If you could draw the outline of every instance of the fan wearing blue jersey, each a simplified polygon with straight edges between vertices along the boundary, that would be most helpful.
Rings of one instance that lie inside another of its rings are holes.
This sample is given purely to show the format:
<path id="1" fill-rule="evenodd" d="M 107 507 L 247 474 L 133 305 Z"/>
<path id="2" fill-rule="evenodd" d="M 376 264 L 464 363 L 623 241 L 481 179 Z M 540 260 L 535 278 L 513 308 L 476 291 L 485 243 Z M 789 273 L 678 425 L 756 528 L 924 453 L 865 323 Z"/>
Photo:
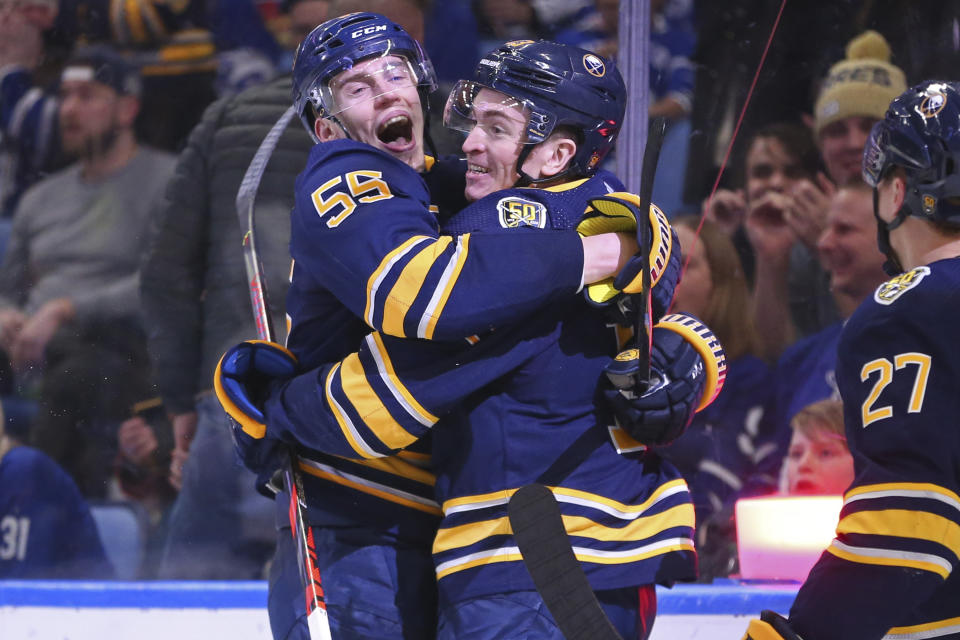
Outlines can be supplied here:
<path id="1" fill-rule="evenodd" d="M 883 638 L 960 638 L 960 440 L 957 423 L 960 349 L 953 320 L 960 311 L 960 97 L 960 84 L 929 80 L 907 90 L 891 102 L 884 119 L 874 125 L 863 155 L 863 177 L 873 188 L 879 247 L 889 260 L 885 267 L 893 278 L 878 287 L 851 316 L 841 334 L 836 374 L 843 405 L 847 440 L 854 459 L 855 478 L 845 494 L 835 539 L 808 575 L 786 619 L 768 610 L 750 624 L 746 638 L 873 640 Z"/>
<path id="2" fill-rule="evenodd" d="M 374 13 L 353 13 L 330 20 L 313 30 L 298 47 L 293 66 L 293 102 L 302 121 L 317 143 L 296 183 L 290 249 L 294 262 L 286 308 L 289 319 L 287 348 L 307 370 L 355 352 L 370 329 L 394 336 L 456 341 L 524 317 L 548 302 L 575 294 L 582 283 L 614 274 L 635 251 L 634 232 L 581 238 L 574 230 L 546 232 L 528 240 L 513 234 L 440 236 L 438 214 L 447 217 L 463 205 L 463 161 L 434 161 L 423 153 L 427 94 L 435 85 L 432 69 L 418 43 L 392 21 Z M 352 461 L 316 450 L 304 439 L 298 449 L 308 509 L 334 637 L 429 638 L 435 633 L 435 584 L 429 547 L 440 516 L 426 442 L 385 459 Z M 279 530 L 276 557 L 271 566 L 270 613 L 275 638 L 304 637 L 303 596 L 286 512 L 288 500 L 277 500 Z M 268 478 L 276 463 L 271 460 L 247 463 Z M 249 433 L 262 438 L 263 428 Z"/>
<path id="3" fill-rule="evenodd" d="M 613 414 L 598 400 L 621 395 L 599 379 L 619 343 L 602 310 L 570 297 L 553 302 L 509 327 L 502 323 L 469 343 L 411 341 L 380 331 L 367 335 L 359 352 L 264 389 L 263 379 L 301 372 L 293 355 L 264 343 L 242 344 L 225 354 L 216 381 L 221 402 L 248 434 L 259 433 L 337 455 L 377 462 L 432 432 L 436 492 L 444 514 L 433 548 L 441 603 L 440 638 L 562 637 L 522 564 L 505 517 L 508 497 L 519 487 L 536 480 L 551 485 L 562 505 L 572 543 L 608 613 L 625 637 L 647 637 L 655 612 L 654 584 L 694 578 L 693 511 L 686 487 L 678 472 L 615 426 Z M 616 179 L 595 169 L 618 131 L 625 107 L 625 87 L 613 63 L 574 47 L 530 41 L 509 43 L 483 58 L 473 80 L 458 83 L 448 101 L 444 122 L 469 133 L 463 147 L 468 159 L 467 195 L 480 200 L 447 220 L 443 230 L 478 237 L 515 237 L 526 246 L 551 230 L 597 225 L 600 213 L 582 214 L 590 199 L 610 193 Z M 654 363 L 659 383 L 626 412 L 652 445 L 674 438 L 719 391 L 724 371 L 722 351 L 708 330 L 690 316 L 670 316 L 655 330 Z M 663 213 L 652 206 L 648 217 L 655 230 L 651 260 L 657 317 L 669 306 L 679 264 L 679 247 Z M 636 206 L 636 198 L 618 196 Z M 523 258 L 511 256 L 511 267 Z"/>
<path id="4" fill-rule="evenodd" d="M 107 558 L 90 508 L 72 478 L 54 461 L 41 451 L 22 445 L 6 432 L 4 412 L 0 406 L 0 579 L 110 579 L 114 577 L 114 569 Z"/>

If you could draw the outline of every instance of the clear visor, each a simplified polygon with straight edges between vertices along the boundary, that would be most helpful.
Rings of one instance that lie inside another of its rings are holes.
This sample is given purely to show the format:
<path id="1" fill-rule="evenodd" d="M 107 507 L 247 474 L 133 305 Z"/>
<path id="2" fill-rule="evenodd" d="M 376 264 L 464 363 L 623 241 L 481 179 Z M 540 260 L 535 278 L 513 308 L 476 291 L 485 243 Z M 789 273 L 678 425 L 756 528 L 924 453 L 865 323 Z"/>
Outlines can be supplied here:
<path id="1" fill-rule="evenodd" d="M 888 137 L 884 120 L 874 124 L 864 149 L 862 164 L 862 172 L 863 178 L 870 186 L 875 188 L 881 181 L 886 159 L 886 155 L 883 149 Z"/>
<path id="2" fill-rule="evenodd" d="M 381 56 L 361 61 L 352 68 L 342 72 L 326 85 L 321 86 L 321 103 L 325 108 L 325 115 L 335 116 L 361 104 L 397 92 L 414 90 L 421 85 L 433 90 L 432 75 L 425 69 L 417 70 L 406 57 L 385 54 Z M 425 78 L 422 82 L 418 78 Z"/>
<path id="3" fill-rule="evenodd" d="M 493 140 L 513 141 L 522 144 L 536 144 L 543 141 L 552 129 L 552 118 L 548 115 L 538 113 L 529 102 L 505 94 L 472 81 L 461 80 L 456 85 L 448 98 L 444 111 L 443 123 L 446 127 L 469 134 L 478 126 L 487 137 Z"/>
<path id="4" fill-rule="evenodd" d="M 885 170 L 894 164 L 906 167 L 916 171 L 922 171 L 930 168 L 931 160 L 929 151 L 922 139 L 909 129 L 892 127 L 888 120 L 882 120 L 874 124 L 864 149 L 862 164 L 862 174 L 865 181 L 872 187 L 876 187 L 884 177 Z"/>

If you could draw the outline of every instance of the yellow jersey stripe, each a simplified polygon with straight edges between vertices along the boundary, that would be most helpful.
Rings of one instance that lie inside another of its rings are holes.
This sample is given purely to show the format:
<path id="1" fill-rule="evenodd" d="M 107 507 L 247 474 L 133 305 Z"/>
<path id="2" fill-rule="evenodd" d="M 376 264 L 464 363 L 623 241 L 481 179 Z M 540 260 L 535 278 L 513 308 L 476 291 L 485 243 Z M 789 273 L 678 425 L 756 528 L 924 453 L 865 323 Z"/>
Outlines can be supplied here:
<path id="1" fill-rule="evenodd" d="M 364 313 L 364 319 L 370 327 L 375 328 L 373 320 L 376 311 L 375 302 L 380 286 L 395 264 L 420 243 L 430 240 L 429 236 L 413 236 L 385 256 L 378 267 L 369 277 L 367 287 L 367 298 Z"/>
<path id="2" fill-rule="evenodd" d="M 395 456 L 389 456 L 372 460 L 359 461 L 359 464 L 368 467 L 403 477 L 433 487 L 436 482 L 435 474 L 427 470 L 425 470 Z"/>
<path id="3" fill-rule="evenodd" d="M 880 484 L 859 486 L 848 491 L 845 495 L 844 506 L 858 500 L 895 497 L 930 499 L 937 500 L 951 506 L 960 511 L 960 496 L 953 492 L 941 486 L 928 483 L 886 483 Z"/>
<path id="4" fill-rule="evenodd" d="M 332 381 L 342 365 L 337 362 L 331 369 L 325 380 L 325 394 L 327 401 L 344 437 L 357 454 L 364 458 L 383 456 L 372 449 L 362 438 L 357 431 L 355 426 L 340 404 L 334 398 L 332 392 Z"/>
<path id="5" fill-rule="evenodd" d="M 406 338 L 403 327 L 406 314 L 409 309 L 420 293 L 427 275 L 437 262 L 439 257 L 453 241 L 452 237 L 444 236 L 425 246 L 402 270 L 397 281 L 391 289 L 384 304 L 382 331 L 387 334 Z"/>
<path id="6" fill-rule="evenodd" d="M 385 500 L 435 515 L 440 515 L 439 505 L 435 502 L 428 499 L 362 478 L 314 461 L 300 458 L 300 467 L 303 471 L 313 476 L 333 482 Z"/>
<path id="7" fill-rule="evenodd" d="M 952 564 L 935 555 L 865 547 L 857 547 L 845 544 L 835 539 L 826 550 L 839 558 L 856 563 L 898 567 L 914 568 L 935 573 L 946 579 L 952 571 Z"/>
<path id="8" fill-rule="evenodd" d="M 384 445 L 394 450 L 403 448 L 413 443 L 417 438 L 404 429 L 393 417 L 376 392 L 369 383 L 358 354 L 354 353 L 343 359 L 340 376 L 342 386 L 345 394 L 364 423 Z"/>
<path id="9" fill-rule="evenodd" d="M 421 424 L 427 427 L 433 426 L 439 419 L 420 404 L 409 390 L 400 380 L 396 373 L 381 336 L 378 332 L 374 332 L 365 337 L 370 353 L 376 362 L 380 376 L 383 381 L 397 401 L 409 415 Z"/>
<path id="10" fill-rule="evenodd" d="M 431 299 L 420 320 L 417 337 L 432 340 L 437 323 L 450 296 L 453 287 L 457 281 L 468 255 L 470 235 L 466 234 L 457 238 L 456 248 L 445 269 Z"/>
<path id="11" fill-rule="evenodd" d="M 565 502 L 599 510 L 618 518 L 631 519 L 638 517 L 659 501 L 679 493 L 685 493 L 689 491 L 685 481 L 681 478 L 667 482 L 661 485 L 640 505 L 630 505 L 588 492 L 564 487 L 549 487 L 553 493 L 558 502 Z M 500 491 L 457 498 L 446 501 L 443 505 L 444 513 L 448 516 L 455 513 L 478 510 L 507 503 L 512 495 L 518 489 L 509 489 Z"/>
<path id="12" fill-rule="evenodd" d="M 956 617 L 938 621 L 915 625 L 891 628 L 883 638 L 883 640 L 915 640 L 919 638 L 935 638 L 960 633 L 960 617 Z"/>
<path id="13" fill-rule="evenodd" d="M 636 548 L 613 552 L 602 552 L 581 547 L 573 547 L 574 553 L 578 561 L 600 564 L 625 564 L 676 551 L 686 551 L 695 552 L 693 540 L 686 538 L 674 538 L 656 542 Z M 523 561 L 517 547 L 511 546 L 475 553 L 439 564 L 436 569 L 438 580 L 451 574 L 478 566 L 503 562 Z"/>
<path id="14" fill-rule="evenodd" d="M 636 520 L 624 527 L 608 527 L 581 516 L 562 516 L 565 528 L 568 534 L 606 542 L 629 541 L 633 542 L 650 538 L 667 529 L 682 526 L 693 528 L 695 523 L 693 507 L 689 504 L 682 504 L 661 513 Z M 494 519 L 440 529 L 435 538 L 433 548 L 435 554 L 469 546 L 495 535 L 509 535 L 513 533 L 507 516 Z"/>
<path id="15" fill-rule="evenodd" d="M 872 511 L 857 511 L 840 519 L 837 529 L 838 534 L 848 533 L 881 535 L 932 541 L 947 547 L 956 555 L 960 557 L 960 525 L 942 516 L 928 512 L 896 509 Z"/>

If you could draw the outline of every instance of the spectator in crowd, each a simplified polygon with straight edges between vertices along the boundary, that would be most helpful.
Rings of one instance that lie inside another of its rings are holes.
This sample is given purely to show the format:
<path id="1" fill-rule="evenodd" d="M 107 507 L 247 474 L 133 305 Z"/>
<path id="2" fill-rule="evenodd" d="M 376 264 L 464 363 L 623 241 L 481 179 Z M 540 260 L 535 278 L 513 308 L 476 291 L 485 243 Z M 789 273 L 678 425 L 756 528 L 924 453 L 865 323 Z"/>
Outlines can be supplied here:
<path id="1" fill-rule="evenodd" d="M 818 243 L 819 256 L 830 277 L 830 290 L 842 320 L 790 346 L 778 360 L 775 371 L 775 396 L 772 410 L 774 440 L 781 457 L 790 437 L 790 422 L 800 410 L 816 401 L 837 396 L 835 371 L 838 344 L 844 321 L 887 278 L 882 267 L 884 258 L 876 246 L 876 227 L 871 190 L 859 177 L 833 193 L 827 212 L 826 226 Z"/>
<path id="2" fill-rule="evenodd" d="M 790 250 L 785 282 L 776 286 L 757 290 L 757 326 L 763 335 L 778 335 L 784 326 L 797 337 L 807 336 L 828 326 L 840 318 L 829 291 L 829 279 L 816 255 L 816 243 L 825 225 L 826 211 L 836 186 L 859 178 L 859 164 L 870 127 L 882 117 L 890 101 L 906 88 L 904 73 L 890 62 L 890 47 L 878 32 L 868 31 L 853 39 L 848 45 L 846 58 L 834 64 L 824 81 L 815 105 L 813 128 L 827 174 L 800 181 L 791 189 L 793 205 L 786 213 L 785 220 L 794 237 Z"/>
<path id="3" fill-rule="evenodd" d="M 117 485 L 117 497 L 135 502 L 142 506 L 146 523 L 146 543 L 145 556 L 141 565 L 141 576 L 146 577 L 155 577 L 166 534 L 166 526 L 171 505 L 177 494 L 178 487 L 170 479 L 171 455 L 173 440 L 172 427 L 164 409 L 161 398 L 155 397 L 136 403 L 132 408 L 132 416 L 121 424 L 118 433 L 118 450 L 114 466 L 114 474 Z"/>
<path id="4" fill-rule="evenodd" d="M 139 145 L 132 130 L 139 106 L 139 75 L 114 50 L 101 46 L 77 51 L 65 68 L 61 85 L 59 119 L 64 149 L 78 159 L 73 165 L 38 182 L 24 194 L 14 215 L 12 236 L 0 270 L 0 344 L 12 362 L 22 390 L 31 394 L 39 386 L 40 404 L 30 441 L 45 451 L 71 473 L 86 496 L 104 496 L 116 448 L 116 429 L 135 401 L 152 395 L 147 375 L 148 363 L 139 314 L 137 271 L 151 208 L 157 203 L 173 167 L 173 156 Z"/>
<path id="5" fill-rule="evenodd" d="M 0 579 L 38 578 L 43 579 L 108 579 L 113 577 L 114 571 L 106 555 L 88 504 L 71 478 L 61 467 L 39 450 L 23 445 L 6 430 L 3 407 L 0 403 L 0 535 Z"/>
<path id="6" fill-rule="evenodd" d="M 215 84 L 218 62 L 207 0 L 182 0 L 175 2 L 163 0 L 61 0 L 57 27 L 79 44 L 110 44 L 127 54 L 140 69 L 143 81 L 142 112 L 137 124 L 137 136 L 151 146 L 170 151 L 179 151 L 207 105 L 215 99 Z"/>
<path id="7" fill-rule="evenodd" d="M 776 297 L 786 295 L 787 264 L 788 250 L 796 238 L 786 222 L 787 211 L 793 206 L 792 188 L 801 180 L 814 177 L 819 166 L 818 152 L 809 132 L 799 124 L 776 123 L 759 130 L 749 144 L 743 172 L 743 189 L 721 189 L 703 203 L 703 215 L 732 237 L 749 281 L 753 282 L 753 294 L 750 302 L 755 326 L 765 328 L 758 333 L 761 343 L 759 355 L 773 362 L 785 346 L 794 340 L 794 335 L 787 311 L 787 302 Z M 778 318 L 766 317 L 781 311 Z M 779 300 L 779 304 L 771 304 L 771 300 Z"/>
<path id="8" fill-rule="evenodd" d="M 0 222 L 8 233 L 9 220 L 23 191 L 45 173 L 60 165 L 59 140 L 57 133 L 57 101 L 51 85 L 55 56 L 47 56 L 43 36 L 53 25 L 58 9 L 57 0 L 30 0 L 16 1 L 4 0 L 0 5 Z"/>
<path id="9" fill-rule="evenodd" d="M 784 465 L 785 492 L 791 494 L 817 494 L 842 495 L 854 479 L 854 463 L 845 438 L 842 402 L 832 398 L 815 402 L 799 411 L 791 421 L 792 436 Z"/>
<path id="10" fill-rule="evenodd" d="M 761 478 L 757 468 L 773 450 L 763 444 L 765 440 L 761 431 L 763 413 L 772 393 L 768 366 L 759 356 L 759 343 L 749 310 L 749 292 L 739 258 L 730 239 L 716 223 L 705 220 L 697 236 L 699 217 L 681 216 L 672 222 L 681 243 L 686 263 L 683 277 L 677 288 L 672 310 L 692 314 L 712 328 L 724 347 L 727 361 L 727 374 L 722 392 L 710 406 L 697 413 L 686 433 L 670 445 L 658 449 L 658 453 L 675 464 L 688 482 L 697 514 L 697 541 L 700 581 L 728 575 L 733 569 L 736 553 L 732 516 L 733 499 L 745 490 L 750 493 L 776 486 L 775 477 Z"/>
<path id="11" fill-rule="evenodd" d="M 152 227 L 151 240 L 142 265 L 141 296 L 152 361 L 165 407 L 170 414 L 175 436 L 169 476 L 180 492 L 169 515 L 168 534 L 158 576 L 171 579 L 259 579 L 274 544 L 273 505 L 254 491 L 254 477 L 236 461 L 226 417 L 210 389 L 214 369 L 222 353 L 235 342 L 256 335 L 241 249 L 243 231 L 239 224 L 235 201 L 242 177 L 262 139 L 290 104 L 291 82 L 289 74 L 211 105 L 189 138 Z M 283 305 L 290 267 L 288 245 L 295 176 L 303 169 L 312 141 L 300 125 L 295 122 L 284 131 L 263 176 L 256 199 L 257 245 L 265 271 L 275 327 L 285 327 Z M 327 17 L 327 0 L 301 0 L 290 3 L 290 41 L 308 32 Z"/>
<path id="12" fill-rule="evenodd" d="M 690 59 L 696 44 L 696 33 L 693 26 L 693 3 L 689 0 L 654 0 L 650 3 L 649 118 L 662 117 L 667 119 L 668 126 L 654 187 L 653 198 L 670 216 L 683 211 L 686 207 L 682 195 L 688 148 L 688 139 L 691 132 L 689 118 L 692 108 L 694 85 L 694 70 Z M 595 0 L 592 10 L 584 12 L 572 26 L 559 32 L 555 37 L 557 41 L 578 46 L 615 59 L 618 52 L 619 0 Z"/>

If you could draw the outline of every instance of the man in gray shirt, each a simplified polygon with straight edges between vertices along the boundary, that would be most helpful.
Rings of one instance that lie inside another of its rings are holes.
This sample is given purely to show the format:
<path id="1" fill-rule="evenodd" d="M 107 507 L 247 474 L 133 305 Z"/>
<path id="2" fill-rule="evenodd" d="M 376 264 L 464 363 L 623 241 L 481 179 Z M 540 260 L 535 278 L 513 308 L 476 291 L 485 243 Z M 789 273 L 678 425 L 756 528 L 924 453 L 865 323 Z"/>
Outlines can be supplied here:
<path id="1" fill-rule="evenodd" d="M 174 169 L 174 156 L 139 146 L 132 128 L 139 109 L 140 75 L 110 48 L 99 46 L 78 50 L 65 67 L 61 81 L 59 118 L 63 149 L 78 159 L 73 165 L 38 182 L 24 194 L 14 214 L 12 234 L 0 270 L 0 346 L 9 358 L 22 390 L 40 386 L 40 409 L 31 440 L 37 440 L 44 429 L 53 429 L 36 442 L 69 470 L 87 495 L 103 495 L 112 460 L 98 473 L 86 463 L 63 458 L 84 458 L 83 448 L 71 440 L 67 426 L 102 417 L 122 419 L 135 401 L 152 392 L 148 381 L 148 366 L 139 317 L 137 266 L 145 246 L 149 217 Z M 113 407 L 96 405 L 102 400 L 111 398 Z M 56 377 L 57 367 L 72 373 Z M 90 483 L 82 477 L 89 472 L 96 476 Z M 51 376 L 63 379 L 54 386 Z"/>

